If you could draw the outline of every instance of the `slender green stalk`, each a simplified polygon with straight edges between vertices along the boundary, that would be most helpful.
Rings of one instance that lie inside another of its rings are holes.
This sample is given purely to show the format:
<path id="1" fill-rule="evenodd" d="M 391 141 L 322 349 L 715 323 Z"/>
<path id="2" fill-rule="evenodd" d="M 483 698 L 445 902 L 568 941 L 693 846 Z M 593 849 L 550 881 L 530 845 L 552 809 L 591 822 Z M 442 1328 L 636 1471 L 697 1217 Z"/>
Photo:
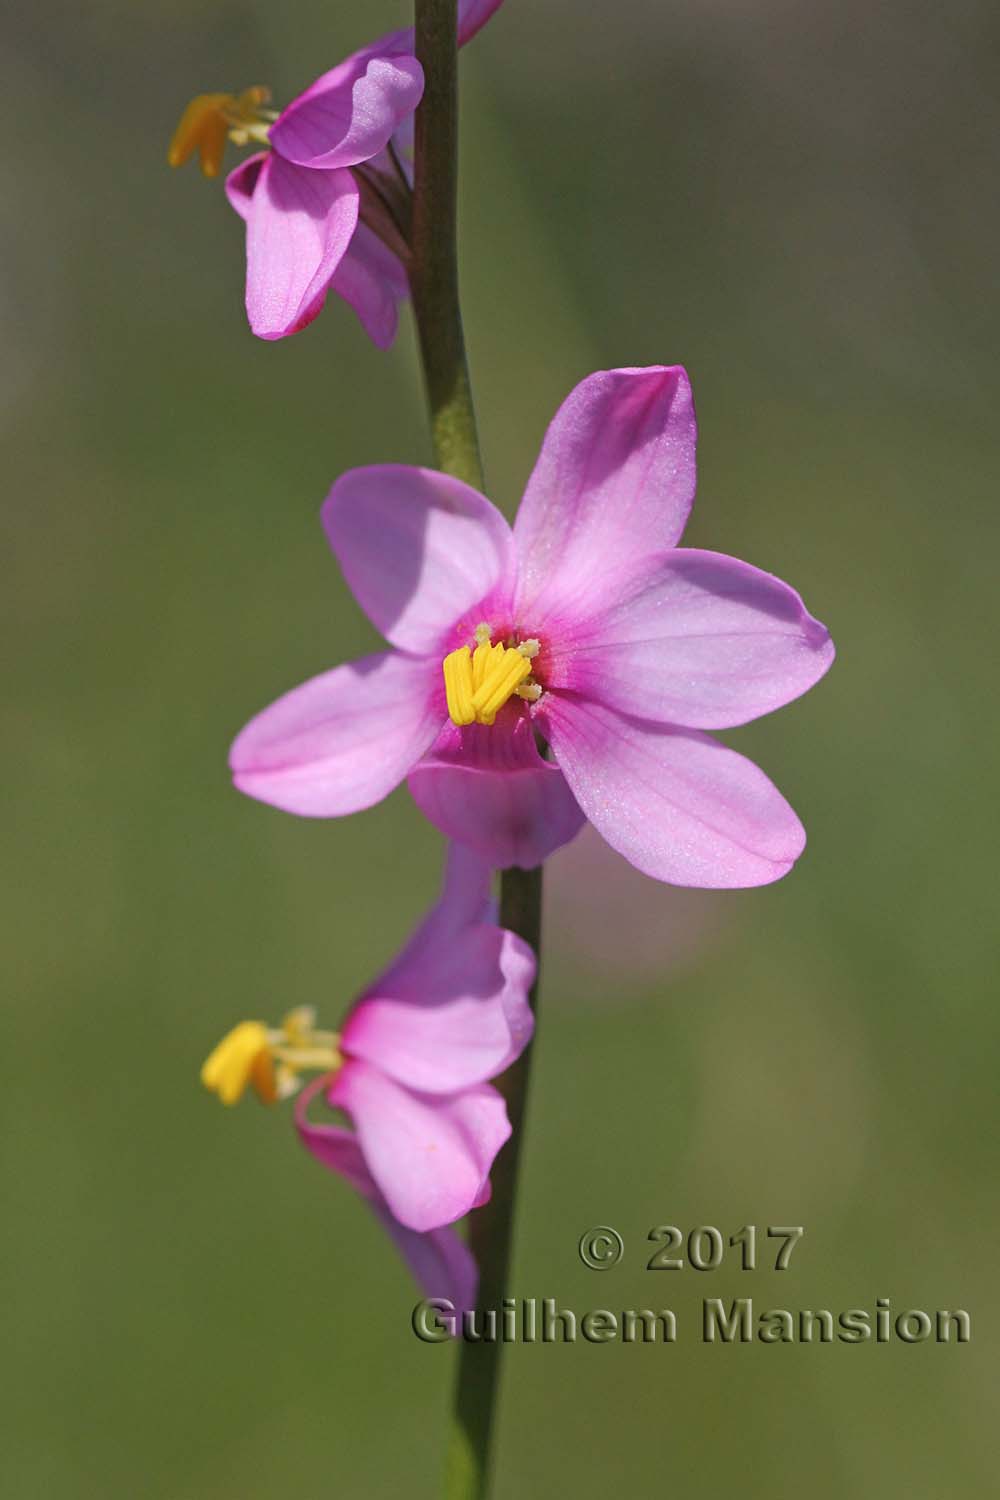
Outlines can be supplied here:
<path id="1" fill-rule="evenodd" d="M 458 133 L 457 52 L 457 0 L 416 0 L 416 55 L 424 70 L 424 94 L 415 119 L 415 169 L 410 282 L 427 392 L 435 462 L 439 468 L 482 490 L 483 476 L 459 304 L 457 238 Z"/>
<path id="2" fill-rule="evenodd" d="M 515 1201 L 531 1055 L 530 1047 L 498 1082 L 505 1099 L 513 1135 L 496 1160 L 491 1176 L 492 1192 L 490 1201 L 471 1215 L 469 1240 L 480 1270 L 477 1331 L 484 1332 L 482 1313 L 495 1308 L 499 1332 L 502 1298 L 508 1294 L 508 1276 L 513 1240 Z M 462 1342 L 455 1398 L 455 1418 L 445 1486 L 445 1500 L 482 1500 L 489 1493 L 491 1444 L 499 1386 L 503 1344 L 499 1342 Z M 540 957 L 542 873 L 541 867 L 529 871 L 513 868 L 501 872 L 500 924 L 523 937 Z M 530 997 L 537 1015 L 538 976 Z"/>
<path id="3" fill-rule="evenodd" d="M 416 118 L 410 282 L 428 398 L 434 458 L 440 469 L 482 490 L 483 476 L 459 304 L 457 238 L 458 126 L 457 57 L 457 0 L 415 0 L 416 54 L 424 69 L 425 91 Z M 501 1342 L 462 1342 L 455 1398 L 454 1424 L 445 1485 L 446 1500 L 484 1500 L 489 1490 L 491 1441 L 499 1389 Z M 493 1166 L 491 1201 L 470 1216 L 470 1243 L 480 1269 L 479 1310 L 499 1309 L 508 1284 L 521 1136 L 530 1065 L 530 1048 L 499 1081 L 514 1132 Z M 501 924 L 526 940 L 540 957 L 542 871 L 511 868 L 501 873 Z M 537 997 L 537 980 L 530 999 L 534 1009 Z"/>

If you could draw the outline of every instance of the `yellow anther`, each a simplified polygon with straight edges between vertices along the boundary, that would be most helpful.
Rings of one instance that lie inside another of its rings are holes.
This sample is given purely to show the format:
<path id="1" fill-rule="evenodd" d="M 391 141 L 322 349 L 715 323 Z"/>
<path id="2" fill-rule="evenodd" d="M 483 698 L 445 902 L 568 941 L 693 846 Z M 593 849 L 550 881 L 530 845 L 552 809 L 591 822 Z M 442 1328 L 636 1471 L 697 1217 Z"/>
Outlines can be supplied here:
<path id="1" fill-rule="evenodd" d="M 216 1093 L 226 1105 L 236 1104 L 251 1083 L 263 1103 L 270 1103 L 293 1094 L 299 1087 L 298 1074 L 304 1071 L 334 1072 L 342 1063 L 337 1033 L 315 1029 L 315 1012 L 309 1007 L 299 1007 L 286 1015 L 280 1028 L 270 1029 L 260 1022 L 244 1021 L 231 1030 L 218 1044 L 201 1068 L 201 1079 L 206 1088 Z"/>
<path id="2" fill-rule="evenodd" d="M 473 693 L 471 702 L 477 721 L 488 725 L 493 722 L 498 711 L 531 672 L 531 662 L 515 648 L 501 648 L 491 656 L 482 684 Z"/>
<path id="3" fill-rule="evenodd" d="M 239 1024 L 222 1039 L 206 1060 L 201 1071 L 201 1080 L 205 1087 L 218 1094 L 224 1104 L 234 1105 L 250 1083 L 264 1102 L 274 1102 L 277 1092 L 270 1035 L 266 1027 L 260 1022 L 245 1021 Z"/>
<path id="4" fill-rule="evenodd" d="M 485 676 L 487 665 L 492 653 L 492 646 L 487 642 L 480 642 L 472 653 L 472 686 L 474 691 L 481 686 Z"/>
<path id="5" fill-rule="evenodd" d="M 477 691 L 483 684 L 492 664 L 500 660 L 504 653 L 504 648 L 501 643 L 491 646 L 488 642 L 477 645 L 472 657 L 472 670 L 473 692 Z"/>
<path id="6" fill-rule="evenodd" d="M 532 662 L 542 649 L 538 639 L 529 638 L 515 645 L 491 644 L 491 627 L 481 624 L 474 633 L 476 648 L 461 647 L 445 656 L 443 666 L 448 712 L 453 723 L 461 727 L 474 723 L 492 725 L 500 708 L 515 694 L 528 702 L 537 702 L 543 689 L 532 676 Z"/>
<path id="7" fill-rule="evenodd" d="M 460 727 L 475 722 L 476 714 L 472 701 L 473 683 L 472 655 L 468 647 L 461 647 L 444 658 L 443 667 L 448 712 L 452 722 Z"/>
<path id="8" fill-rule="evenodd" d="M 252 138 L 267 144 L 267 120 L 275 117 L 261 110 L 270 98 L 270 90 L 263 86 L 253 86 L 239 94 L 217 93 L 201 94 L 192 99 L 184 110 L 168 149 L 168 164 L 175 167 L 182 165 L 198 150 L 202 173 L 209 178 L 217 177 L 221 170 L 227 137 L 231 132 L 245 144 Z"/>

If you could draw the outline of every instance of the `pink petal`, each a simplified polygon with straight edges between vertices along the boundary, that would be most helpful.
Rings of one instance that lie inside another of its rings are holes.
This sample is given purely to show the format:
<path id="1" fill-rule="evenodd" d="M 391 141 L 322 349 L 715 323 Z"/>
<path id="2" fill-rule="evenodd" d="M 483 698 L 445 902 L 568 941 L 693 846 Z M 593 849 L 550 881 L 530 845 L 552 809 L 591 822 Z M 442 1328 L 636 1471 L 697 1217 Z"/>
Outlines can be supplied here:
<path id="1" fill-rule="evenodd" d="M 445 873 L 440 897 L 389 966 L 370 987 L 369 994 L 399 994 L 409 975 L 419 971 L 425 956 L 452 942 L 468 927 L 478 924 L 497 924 L 496 903 L 492 894 L 493 867 L 489 861 L 466 846 L 449 841 L 446 847 Z"/>
<path id="2" fill-rule="evenodd" d="M 435 942 L 457 934 L 466 927 L 475 923 L 488 922 L 495 924 L 497 919 L 496 902 L 493 896 L 493 870 L 490 862 L 465 846 L 450 841 L 446 846 L 445 866 L 441 896 L 420 930 Z"/>
<path id="3" fill-rule="evenodd" d="M 269 133 L 272 146 L 290 162 L 322 169 L 352 166 L 368 161 L 386 146 L 395 131 L 406 127 L 423 93 L 423 72 L 414 55 L 414 31 L 410 28 L 390 34 L 364 47 L 321 76 L 286 108 Z M 458 11 L 458 46 L 470 41 L 498 8 L 502 0 L 460 0 Z"/>
<path id="4" fill-rule="evenodd" d="M 439 663 L 387 653 L 370 656 L 315 677 L 283 696 L 255 717 L 236 737 L 229 758 L 236 786 L 246 794 L 290 812 L 317 817 L 341 816 L 376 804 L 397 786 L 438 733 L 445 713 Z"/>
<path id="5" fill-rule="evenodd" d="M 352 1132 L 332 1125 L 311 1124 L 306 1118 L 305 1106 L 326 1080 L 320 1079 L 296 1100 L 296 1125 L 302 1143 L 323 1166 L 343 1177 L 368 1201 L 376 1216 L 396 1245 L 418 1284 L 428 1298 L 448 1298 L 459 1312 L 475 1305 L 478 1277 L 475 1259 L 456 1231 L 449 1226 L 422 1233 L 403 1227 L 391 1214 L 366 1165 L 357 1139 Z"/>
<path id="6" fill-rule="evenodd" d="M 458 46 L 463 46 L 481 29 L 500 6 L 503 0 L 459 0 L 458 11 Z"/>
<path id="7" fill-rule="evenodd" d="M 547 694 L 544 717 L 552 746 L 581 807 L 609 843 L 646 874 L 676 885 L 723 888 L 757 886 L 785 875 L 804 848 L 805 834 L 795 813 L 762 771 L 746 758 L 697 731 L 671 729 L 626 718 L 600 704 Z"/>
<path id="8" fill-rule="evenodd" d="M 334 1078 L 327 1097 L 331 1106 L 345 1110 L 352 1117 L 366 1162 L 393 1216 L 408 1228 L 425 1231 L 459 1219 L 485 1197 L 492 1162 L 511 1133 L 504 1102 L 495 1089 L 485 1084 L 445 1097 L 411 1092 L 360 1059 L 347 1059 Z"/>
<path id="9" fill-rule="evenodd" d="M 329 287 L 353 308 L 366 332 L 379 349 L 388 349 L 394 341 L 398 326 L 398 306 L 409 294 L 407 273 L 402 263 L 372 232 L 366 225 L 359 223 L 349 247 L 334 273 Z"/>
<path id="10" fill-rule="evenodd" d="M 566 630 L 546 649 L 545 685 L 570 691 L 645 720 L 697 728 L 723 728 L 741 724 L 784 705 L 809 689 L 828 669 L 835 653 L 826 628 L 807 612 L 798 594 L 778 579 L 743 562 L 712 552 L 678 548 L 650 559 L 646 576 L 634 578 L 631 588 L 602 613 Z"/>
<path id="11" fill-rule="evenodd" d="M 427 818 L 449 837 L 472 848 L 497 867 L 534 867 L 577 834 L 585 819 L 559 768 L 538 754 L 529 716 L 508 704 L 491 727 L 475 724 L 460 729 L 448 723 L 430 752 L 410 773 L 408 784 L 415 801 Z"/>
<path id="12" fill-rule="evenodd" d="M 451 1224 L 423 1232 L 408 1229 L 397 1221 L 382 1198 L 371 1201 L 374 1211 L 396 1245 L 414 1278 L 427 1298 L 448 1299 L 458 1316 L 475 1307 L 478 1287 L 478 1268 L 473 1253 Z"/>
<path id="13" fill-rule="evenodd" d="M 645 564 L 650 553 L 675 545 L 682 532 L 694 498 L 696 427 L 690 385 L 682 367 L 611 370 L 593 374 L 576 387 L 553 418 L 518 512 L 514 530 L 519 559 L 518 622 L 527 634 L 545 635 L 546 622 L 564 616 L 577 618 L 610 605 Z"/>
<path id="14" fill-rule="evenodd" d="M 368 335 L 379 349 L 388 349 L 393 342 L 398 328 L 398 306 L 409 294 L 407 273 L 399 258 L 390 251 L 365 224 L 358 222 L 352 238 L 330 281 L 329 288 L 352 306 Z M 248 217 L 253 194 L 266 152 L 248 158 L 229 174 L 225 187 L 230 204 L 245 221 Z"/>
<path id="15" fill-rule="evenodd" d="M 226 178 L 225 189 L 229 203 L 245 222 L 249 217 L 252 196 L 258 180 L 262 166 L 267 157 L 268 152 L 261 152 L 244 159 Z"/>
<path id="16" fill-rule="evenodd" d="M 273 149 L 290 162 L 316 169 L 344 168 L 368 161 L 386 146 L 396 128 L 415 110 L 423 91 L 423 70 L 412 54 L 412 33 L 398 32 L 359 51 L 323 75 L 286 108 L 269 133 Z"/>
<path id="17" fill-rule="evenodd" d="M 373 623 L 391 642 L 407 652 L 443 654 L 456 643 L 450 638 L 459 619 L 482 605 L 512 576 L 513 547 L 508 523 L 488 500 L 460 481 L 435 471 L 399 465 L 384 465 L 349 471 L 335 483 L 322 510 L 325 531 L 350 588 Z M 468 625 L 469 635 L 485 614 Z"/>
<path id="18" fill-rule="evenodd" d="M 368 1199 L 380 1197 L 354 1132 L 344 1127 L 330 1124 L 315 1124 L 308 1121 L 305 1111 L 312 1099 L 329 1084 L 328 1078 L 317 1078 L 296 1098 L 295 1109 L 296 1127 L 301 1140 L 311 1154 L 327 1168 L 345 1179 L 358 1192 Z"/>
<path id="19" fill-rule="evenodd" d="M 322 308 L 330 281 L 349 246 L 357 224 L 359 193 L 350 171 L 313 172 L 290 164 L 271 151 L 258 168 L 247 215 L 247 267 L 246 308 L 253 333 L 265 339 L 277 339 L 302 330 Z M 237 207 L 248 176 L 230 176 L 229 199 Z"/>
<path id="20" fill-rule="evenodd" d="M 341 1031 L 343 1052 L 364 1059 L 409 1088 L 432 1094 L 451 1093 L 498 1076 L 527 1047 L 534 1025 L 527 998 L 535 973 L 535 959 L 529 947 L 517 936 L 492 925 L 478 924 L 429 949 L 405 966 L 400 966 L 353 1009 Z"/>

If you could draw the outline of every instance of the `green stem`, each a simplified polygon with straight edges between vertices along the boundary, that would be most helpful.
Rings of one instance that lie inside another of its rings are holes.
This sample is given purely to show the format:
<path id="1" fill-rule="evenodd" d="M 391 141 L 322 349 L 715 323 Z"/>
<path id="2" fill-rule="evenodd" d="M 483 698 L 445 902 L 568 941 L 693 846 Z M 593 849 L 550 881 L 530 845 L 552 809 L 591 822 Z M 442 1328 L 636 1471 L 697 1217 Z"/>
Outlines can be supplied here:
<path id="1" fill-rule="evenodd" d="M 429 405 L 433 452 L 438 468 L 482 490 L 484 483 L 460 311 L 457 242 L 458 130 L 457 52 L 457 0 L 415 0 L 416 54 L 424 70 L 425 89 L 415 122 L 414 194 L 410 283 Z M 531 1056 L 529 1048 L 497 1084 L 506 1101 L 513 1135 L 493 1165 L 491 1201 L 470 1216 L 469 1241 L 480 1270 L 478 1310 L 500 1309 L 508 1284 L 520 1148 Z M 445 1485 L 446 1500 L 485 1500 L 489 1488 L 491 1443 L 499 1388 L 502 1342 L 462 1342 L 456 1389 L 454 1423 Z M 501 872 L 500 924 L 522 937 L 540 957 L 542 871 L 511 868 Z M 533 1009 L 537 999 L 537 979 L 530 998 Z"/>
<path id="2" fill-rule="evenodd" d="M 414 194 L 410 283 L 430 412 L 431 436 L 437 467 L 481 490 L 484 483 L 459 304 L 457 238 L 458 135 L 457 52 L 457 0 L 416 0 L 416 55 L 424 70 L 424 94 L 415 119 Z"/>
<path id="3" fill-rule="evenodd" d="M 531 1056 L 530 1047 L 499 1080 L 498 1086 L 505 1098 L 513 1136 L 498 1156 L 491 1175 L 492 1194 L 489 1202 L 470 1216 L 469 1242 L 479 1266 L 480 1280 L 477 1312 L 477 1332 L 484 1332 L 483 1312 L 494 1308 L 499 1332 L 502 1300 L 509 1292 L 509 1269 L 513 1240 L 515 1202 Z M 454 1424 L 445 1485 L 445 1500 L 484 1500 L 489 1491 L 491 1445 L 500 1380 L 502 1343 L 462 1341 L 455 1397 Z M 528 871 L 512 867 L 501 872 L 500 925 L 521 935 L 540 956 L 542 872 L 541 867 Z M 529 999 L 537 1014 L 538 976 Z"/>

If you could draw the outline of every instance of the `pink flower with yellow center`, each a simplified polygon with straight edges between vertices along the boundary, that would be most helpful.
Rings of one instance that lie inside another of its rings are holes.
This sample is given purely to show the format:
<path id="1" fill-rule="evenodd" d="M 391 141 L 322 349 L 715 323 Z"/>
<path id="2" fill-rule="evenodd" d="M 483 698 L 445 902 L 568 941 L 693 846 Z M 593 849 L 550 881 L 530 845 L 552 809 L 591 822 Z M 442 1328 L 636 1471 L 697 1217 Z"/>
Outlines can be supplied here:
<path id="1" fill-rule="evenodd" d="M 167 155 L 171 165 L 180 165 L 198 151 L 206 176 L 218 175 L 227 138 L 242 146 L 256 141 L 270 148 L 246 159 L 227 177 L 227 199 L 246 224 L 246 308 L 252 332 L 265 339 L 278 339 L 302 330 L 317 316 L 331 290 L 352 305 L 369 336 L 381 349 L 391 346 L 398 324 L 398 303 L 407 296 L 408 222 L 410 194 L 409 147 L 413 115 L 423 93 L 423 71 L 414 54 L 413 30 L 396 31 L 364 47 L 321 76 L 279 114 L 264 109 L 269 91 L 257 87 L 239 95 L 203 94 L 192 100 L 183 114 Z M 484 25 L 503 0 L 459 0 L 458 43 L 463 46 Z"/>
<path id="2" fill-rule="evenodd" d="M 254 797 L 303 816 L 337 817 L 375 804 L 405 778 L 424 813 L 443 831 L 499 866 L 536 864 L 575 834 L 586 819 L 640 871 L 676 885 L 750 887 L 784 876 L 804 847 L 804 830 L 792 809 L 760 769 L 704 732 L 742 724 L 796 699 L 826 673 L 835 653 L 827 631 L 786 583 L 748 564 L 714 552 L 678 547 L 695 493 L 695 420 L 689 381 L 680 366 L 594 373 L 570 394 L 548 430 L 512 529 L 488 499 L 454 478 L 419 468 L 384 466 L 350 471 L 334 485 L 322 511 L 327 537 L 355 597 L 393 648 L 311 679 L 265 710 L 235 739 L 230 758 L 237 787 Z"/>
<path id="3" fill-rule="evenodd" d="M 511 1133 L 504 1100 L 490 1082 L 518 1057 L 530 1040 L 534 1022 L 527 998 L 536 972 L 533 952 L 518 936 L 495 925 L 488 864 L 465 848 L 452 847 L 442 897 L 396 959 L 353 1006 L 339 1032 L 319 1030 L 309 1008 L 294 1010 L 275 1029 L 259 1021 L 243 1021 L 224 1037 L 202 1066 L 202 1082 L 228 1104 L 235 1104 L 250 1085 L 267 1104 L 297 1092 L 303 1073 L 319 1074 L 296 1099 L 296 1125 L 302 1142 L 320 1162 L 346 1179 L 367 1199 L 429 1296 L 450 1296 L 457 1306 L 473 1305 L 476 1275 L 473 1259 L 450 1225 L 490 1197 L 490 1167 Z M 352 1127 L 310 1119 L 308 1110 L 317 1095 L 349 1118 Z"/>

